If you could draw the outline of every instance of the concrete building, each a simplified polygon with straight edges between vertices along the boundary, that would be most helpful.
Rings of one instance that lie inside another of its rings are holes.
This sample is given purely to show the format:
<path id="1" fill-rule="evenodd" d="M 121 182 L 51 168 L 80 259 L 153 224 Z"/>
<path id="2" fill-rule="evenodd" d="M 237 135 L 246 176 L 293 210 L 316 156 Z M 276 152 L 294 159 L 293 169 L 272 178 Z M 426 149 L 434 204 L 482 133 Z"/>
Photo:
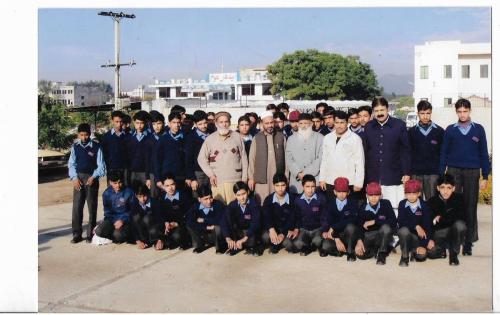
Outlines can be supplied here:
<path id="1" fill-rule="evenodd" d="M 139 86 L 131 91 L 121 93 L 124 94 L 121 96 L 125 96 L 130 98 L 131 99 L 139 100 L 143 100 L 147 98 L 153 99 L 155 96 L 155 92 L 152 92 L 146 89 L 145 85 L 137 85 Z"/>
<path id="2" fill-rule="evenodd" d="M 96 86 L 76 85 L 65 85 L 61 82 L 53 82 L 48 96 L 55 100 L 60 102 L 69 107 L 86 106 L 95 106 L 105 104 L 107 100 L 109 100 L 110 95 L 102 88 Z"/>
<path id="3" fill-rule="evenodd" d="M 460 98 L 466 98 L 470 100 L 473 107 L 483 106 L 487 107 L 491 106 L 491 43 L 463 43 L 459 41 L 431 41 L 424 44 L 415 46 L 414 91 L 413 96 L 415 100 L 415 105 L 422 99 L 428 100 L 435 107 L 451 107 Z"/>

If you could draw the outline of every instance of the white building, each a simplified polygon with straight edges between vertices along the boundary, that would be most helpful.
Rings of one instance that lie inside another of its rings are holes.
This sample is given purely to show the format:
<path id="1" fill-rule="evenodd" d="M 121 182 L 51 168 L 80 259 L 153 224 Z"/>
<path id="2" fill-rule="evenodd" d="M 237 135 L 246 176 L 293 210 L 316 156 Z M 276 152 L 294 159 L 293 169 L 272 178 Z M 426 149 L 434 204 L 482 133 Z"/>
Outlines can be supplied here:
<path id="1" fill-rule="evenodd" d="M 76 85 L 65 85 L 61 82 L 53 82 L 48 96 L 57 101 L 59 101 L 65 105 L 70 107 L 75 106 L 95 106 L 105 104 L 109 98 L 109 94 L 103 89 L 99 87 L 94 86 Z"/>
<path id="2" fill-rule="evenodd" d="M 144 85 L 137 85 L 139 86 L 131 91 L 121 93 L 130 98 L 138 99 L 142 100 L 146 97 L 153 97 L 154 99 L 155 93 L 153 92 L 147 91 Z"/>
<path id="3" fill-rule="evenodd" d="M 424 44 L 415 46 L 414 91 L 413 96 L 415 100 L 415 105 L 421 100 L 428 100 L 435 107 L 451 107 L 459 98 L 466 98 L 470 100 L 473 106 L 491 106 L 491 43 L 461 43 L 461 41 L 431 41 Z"/>

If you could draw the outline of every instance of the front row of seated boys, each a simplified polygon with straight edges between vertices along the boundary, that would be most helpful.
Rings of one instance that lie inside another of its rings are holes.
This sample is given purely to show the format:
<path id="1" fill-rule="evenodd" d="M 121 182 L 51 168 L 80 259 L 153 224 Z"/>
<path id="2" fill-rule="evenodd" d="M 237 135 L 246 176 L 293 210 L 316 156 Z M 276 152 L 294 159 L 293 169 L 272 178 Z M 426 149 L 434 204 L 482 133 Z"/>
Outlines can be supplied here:
<path id="1" fill-rule="evenodd" d="M 404 184 L 405 198 L 399 203 L 397 219 L 390 201 L 381 198 L 381 186 L 374 181 L 366 186 L 366 200 L 359 209 L 357 202 L 349 197 L 349 179 L 338 177 L 334 183 L 334 199 L 327 201 L 324 195 L 316 189 L 316 179 L 311 175 L 305 175 L 302 180 L 303 193 L 297 196 L 287 193 L 287 177 L 283 174 L 275 174 L 273 178 L 274 192 L 265 198 L 262 208 L 251 196 L 249 188 L 245 182 L 237 182 L 232 188 L 237 198 L 226 206 L 213 198 L 209 187 L 203 186 L 197 190 L 197 201 L 193 200 L 190 193 L 177 190 L 174 175 L 167 175 L 163 182 L 164 192 L 156 199 L 150 197 L 148 187 L 140 184 L 134 191 L 123 186 L 120 173 L 112 171 L 108 175 L 110 185 L 103 194 L 104 219 L 95 231 L 96 235 L 118 242 L 135 242 L 140 250 L 153 246 L 156 250 L 194 247 L 193 253 L 200 253 L 214 245 L 216 253 L 234 255 L 241 251 L 256 256 L 262 255 L 264 248 L 269 248 L 269 254 L 277 254 L 283 247 L 289 252 L 306 256 L 317 249 L 320 256 L 346 256 L 348 261 L 375 257 L 377 264 L 384 265 L 388 254 L 392 251 L 393 235 L 398 234 L 401 251 L 400 266 L 408 266 L 410 260 L 423 261 L 427 259 L 446 258 L 448 253 L 450 265 L 459 265 L 458 254 L 465 237 L 464 209 L 461 195 L 454 192 L 455 188 L 453 176 L 447 175 L 440 177 L 437 188 L 440 193 L 425 202 L 421 198 L 421 183 L 416 180 L 409 180 Z"/>

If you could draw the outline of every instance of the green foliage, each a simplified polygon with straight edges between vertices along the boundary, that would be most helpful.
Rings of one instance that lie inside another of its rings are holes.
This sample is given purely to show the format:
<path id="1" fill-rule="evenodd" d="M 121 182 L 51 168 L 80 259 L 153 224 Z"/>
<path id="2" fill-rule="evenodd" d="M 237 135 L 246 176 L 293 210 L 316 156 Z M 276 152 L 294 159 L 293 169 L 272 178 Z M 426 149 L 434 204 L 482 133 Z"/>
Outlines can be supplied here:
<path id="1" fill-rule="evenodd" d="M 272 95 L 280 94 L 288 99 L 300 99 L 309 100 L 313 99 L 348 100 L 361 100 L 370 99 L 380 94 L 383 90 L 379 87 L 375 74 L 369 64 L 360 62 L 357 56 L 344 57 L 338 54 L 309 49 L 305 51 L 301 50 L 288 54 L 284 54 L 279 60 L 267 67 L 272 81 Z"/>
<path id="2" fill-rule="evenodd" d="M 97 127 L 98 128 L 108 126 L 110 122 L 110 116 L 108 112 L 104 112 L 100 111 L 102 112 L 97 112 L 97 117 L 94 116 L 96 115 L 92 112 L 79 112 L 71 113 L 69 114 L 73 121 L 76 125 L 83 123 L 87 123 L 94 127 L 94 123 L 96 123 Z"/>
<path id="3" fill-rule="evenodd" d="M 414 98 L 410 96 L 401 96 L 391 100 L 391 101 L 398 102 L 399 102 L 399 107 L 408 106 L 413 107 L 414 105 Z"/>
<path id="4" fill-rule="evenodd" d="M 479 195 L 479 202 L 480 204 L 484 204 L 491 205 L 493 196 L 492 195 L 492 175 L 490 175 L 488 179 L 488 186 L 486 189 L 482 190 L 480 190 Z"/>
<path id="5" fill-rule="evenodd" d="M 67 114 L 64 105 L 56 103 L 43 103 L 38 112 L 38 144 L 39 148 L 50 149 L 63 149 L 67 148 L 71 145 L 74 135 L 68 135 L 68 131 L 73 125 L 73 121 Z"/>

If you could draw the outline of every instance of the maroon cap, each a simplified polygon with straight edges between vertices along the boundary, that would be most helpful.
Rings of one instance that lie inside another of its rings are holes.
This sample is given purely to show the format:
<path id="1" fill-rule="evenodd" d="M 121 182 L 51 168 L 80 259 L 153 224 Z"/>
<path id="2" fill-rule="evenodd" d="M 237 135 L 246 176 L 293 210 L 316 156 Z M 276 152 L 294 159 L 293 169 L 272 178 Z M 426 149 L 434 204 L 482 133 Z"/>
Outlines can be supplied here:
<path id="1" fill-rule="evenodd" d="M 404 185 L 404 193 L 414 193 L 421 192 L 421 182 L 418 180 L 408 180 Z"/>
<path id="2" fill-rule="evenodd" d="M 293 110 L 295 111 L 290 112 L 288 118 L 289 121 L 298 121 L 300 113 L 298 110 Z"/>
<path id="3" fill-rule="evenodd" d="M 380 184 L 376 182 L 372 182 L 366 185 L 366 194 L 369 195 L 380 195 L 382 194 L 382 190 Z"/>
<path id="4" fill-rule="evenodd" d="M 338 192 L 348 192 L 349 190 L 349 181 L 347 178 L 341 177 L 339 177 L 335 179 L 334 184 L 334 190 Z"/>

